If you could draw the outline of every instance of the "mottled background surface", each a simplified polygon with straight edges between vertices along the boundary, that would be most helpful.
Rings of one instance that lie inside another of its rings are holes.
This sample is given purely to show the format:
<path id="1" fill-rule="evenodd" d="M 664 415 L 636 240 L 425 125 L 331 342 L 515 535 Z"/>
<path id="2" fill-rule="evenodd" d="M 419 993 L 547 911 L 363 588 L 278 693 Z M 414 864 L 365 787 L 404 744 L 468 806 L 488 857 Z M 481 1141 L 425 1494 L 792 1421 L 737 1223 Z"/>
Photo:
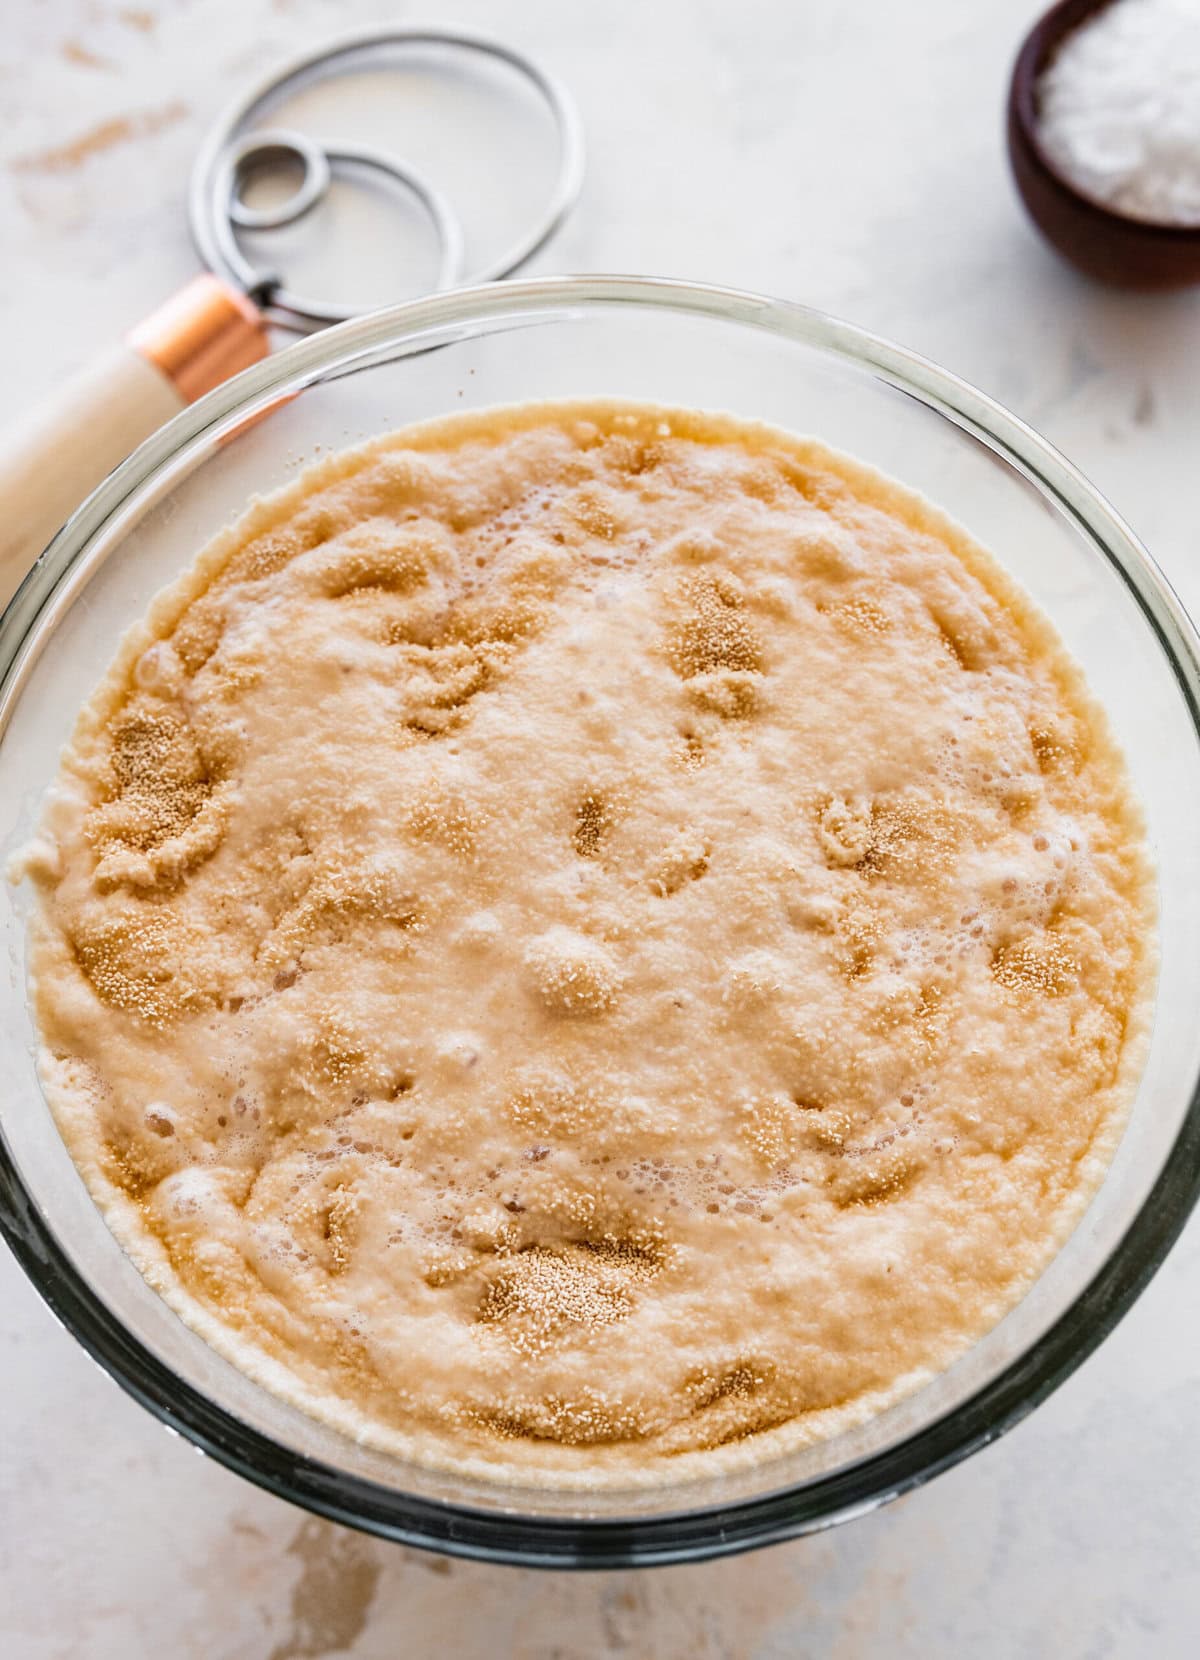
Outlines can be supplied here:
<path id="1" fill-rule="evenodd" d="M 6 416 L 136 319 L 196 268 L 183 217 L 186 172 L 204 125 L 243 81 L 339 28 L 386 18 L 478 25 L 530 47 L 570 82 L 581 102 L 592 148 L 585 197 L 567 230 L 533 269 L 611 269 L 719 280 L 806 300 L 894 336 L 982 385 L 1057 441 L 1133 521 L 1194 611 L 1200 613 L 1200 538 L 1195 525 L 1200 295 L 1127 298 L 1086 285 L 1052 259 L 1022 217 L 1003 164 L 1001 113 L 1008 64 L 1035 8 L 1025 0 L 609 0 L 465 0 L 419 7 L 332 0 L 145 0 L 9 0 L 0 50 L 0 297 L 6 328 L 0 410 Z M 398 1655 L 679 1657 L 1053 1656 L 1055 1660 L 1193 1656 L 1200 1613 L 1200 1225 L 1193 1225 L 1149 1291 L 1113 1338 L 1046 1407 L 999 1445 L 892 1508 L 831 1533 L 735 1561 L 642 1574 L 546 1577 L 425 1557 L 347 1533 L 265 1497 L 170 1437 L 98 1372 L 55 1325 L 11 1260 L 0 1254 L 0 1652 L 15 1659 L 389 1660 Z"/>

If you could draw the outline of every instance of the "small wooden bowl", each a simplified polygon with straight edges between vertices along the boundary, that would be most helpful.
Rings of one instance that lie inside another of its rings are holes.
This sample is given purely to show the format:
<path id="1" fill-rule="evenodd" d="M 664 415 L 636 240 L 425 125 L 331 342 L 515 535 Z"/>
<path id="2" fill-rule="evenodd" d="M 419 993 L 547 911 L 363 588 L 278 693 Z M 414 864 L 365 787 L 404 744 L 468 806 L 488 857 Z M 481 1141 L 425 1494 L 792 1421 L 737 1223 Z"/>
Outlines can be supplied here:
<path id="1" fill-rule="evenodd" d="M 1010 162 L 1018 189 L 1031 217 L 1056 250 L 1086 274 L 1114 285 L 1146 289 L 1180 287 L 1200 280 L 1200 228 L 1137 220 L 1110 208 L 1081 192 L 1063 176 L 1041 146 L 1037 116 L 1037 83 L 1063 39 L 1112 0 L 1059 0 L 1032 29 L 1019 52 L 1011 78 L 1007 115 L 1007 139 Z"/>

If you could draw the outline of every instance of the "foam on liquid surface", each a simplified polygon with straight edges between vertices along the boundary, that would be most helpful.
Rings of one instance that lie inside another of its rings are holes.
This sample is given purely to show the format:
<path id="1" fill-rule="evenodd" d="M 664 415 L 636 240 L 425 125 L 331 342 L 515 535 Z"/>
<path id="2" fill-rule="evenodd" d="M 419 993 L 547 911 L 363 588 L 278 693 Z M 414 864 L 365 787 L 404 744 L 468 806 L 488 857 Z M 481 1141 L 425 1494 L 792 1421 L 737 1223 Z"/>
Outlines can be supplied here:
<path id="1" fill-rule="evenodd" d="M 770 1454 L 854 1422 L 951 1359 L 1008 1309 L 1052 1254 L 1104 1171 L 1132 1085 L 1149 976 L 1150 886 L 1136 813 L 1102 721 L 1049 628 L 980 551 L 918 499 L 823 447 L 723 418 L 609 402 L 489 412 L 406 432 L 325 463 L 222 536 L 134 632 L 81 720 L 26 865 L 40 892 L 33 957 L 44 1083 L 70 1149 L 127 1249 L 185 1317 L 241 1365 L 351 1432 L 425 1461 L 542 1483 L 668 1478 Z"/>

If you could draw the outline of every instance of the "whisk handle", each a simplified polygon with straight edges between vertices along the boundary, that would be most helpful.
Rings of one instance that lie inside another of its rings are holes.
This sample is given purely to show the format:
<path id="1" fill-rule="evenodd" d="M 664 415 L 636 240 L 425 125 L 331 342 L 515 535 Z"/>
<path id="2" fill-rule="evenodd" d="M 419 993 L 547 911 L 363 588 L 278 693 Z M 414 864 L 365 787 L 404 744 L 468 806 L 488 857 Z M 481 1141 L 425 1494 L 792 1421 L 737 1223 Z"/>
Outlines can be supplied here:
<path id="1" fill-rule="evenodd" d="M 0 607 L 5 606 L 53 535 L 104 477 L 139 444 L 201 394 L 266 354 L 267 340 L 261 317 L 245 298 L 212 276 L 198 277 L 130 333 L 124 342 L 103 352 L 0 433 Z"/>

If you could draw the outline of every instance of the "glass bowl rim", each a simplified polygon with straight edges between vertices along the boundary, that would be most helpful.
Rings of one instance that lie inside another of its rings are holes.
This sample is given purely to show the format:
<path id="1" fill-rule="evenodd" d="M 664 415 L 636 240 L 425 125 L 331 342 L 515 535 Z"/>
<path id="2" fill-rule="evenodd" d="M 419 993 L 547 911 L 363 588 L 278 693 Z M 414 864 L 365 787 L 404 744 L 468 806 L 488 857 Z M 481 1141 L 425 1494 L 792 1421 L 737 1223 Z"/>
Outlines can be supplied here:
<path id="1" fill-rule="evenodd" d="M 1142 1205 L 1108 1258 L 1043 1336 L 957 1407 L 899 1443 L 813 1481 L 737 1502 L 626 1519 L 527 1515 L 480 1509 L 396 1490 L 289 1451 L 182 1381 L 130 1332 L 77 1272 L 21 1177 L 0 1125 L 0 1231 L 48 1307 L 97 1363 L 134 1399 L 205 1453 L 270 1492 L 334 1521 L 409 1545 L 464 1557 L 529 1566 L 606 1568 L 691 1561 L 778 1542 L 867 1512 L 932 1478 L 1011 1429 L 1073 1372 L 1115 1326 L 1162 1263 L 1200 1196 L 1200 1083 L 1197 1079 L 1175 1142 Z M 155 474 L 207 433 L 322 379 L 336 365 L 348 370 L 432 331 L 562 315 L 581 308 L 640 307 L 759 328 L 833 356 L 917 399 L 997 453 L 1078 526 L 1123 580 L 1166 657 L 1200 740 L 1200 639 L 1163 574 L 1112 507 L 1053 446 L 987 395 L 922 356 L 815 309 L 734 289 L 658 278 L 591 275 L 535 278 L 461 289 L 379 311 L 296 342 L 217 388 L 150 437 L 90 495 L 37 560 L 0 620 L 0 717 L 46 609 L 99 533 Z"/>

